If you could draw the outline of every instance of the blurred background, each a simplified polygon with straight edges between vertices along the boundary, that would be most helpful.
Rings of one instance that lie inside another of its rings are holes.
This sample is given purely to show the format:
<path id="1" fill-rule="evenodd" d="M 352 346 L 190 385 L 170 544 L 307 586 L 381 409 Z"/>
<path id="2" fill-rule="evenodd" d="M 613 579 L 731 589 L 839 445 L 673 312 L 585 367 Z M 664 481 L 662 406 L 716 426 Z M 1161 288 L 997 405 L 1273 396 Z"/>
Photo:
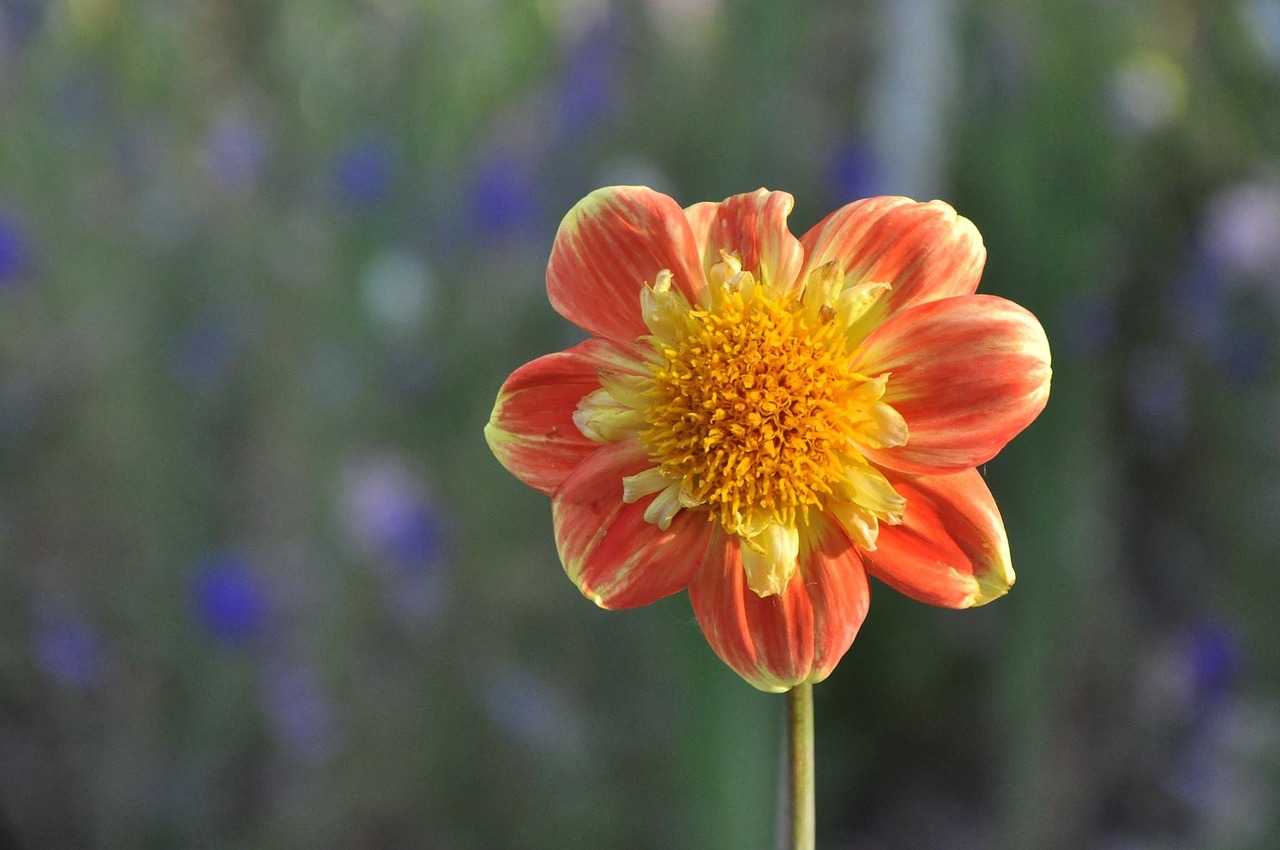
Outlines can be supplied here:
<path id="1" fill-rule="evenodd" d="M 846 201 L 881 193 L 946 198 L 982 230 L 990 253 L 983 289 L 1029 305 L 1047 326 L 1055 357 L 1054 391 L 1045 414 L 985 470 L 1007 520 L 1019 583 L 1008 597 L 978 611 L 950 612 L 910 603 L 881 585 L 855 647 L 817 694 L 820 845 L 825 848 L 1087 848 L 1133 850 L 1280 847 L 1280 435 L 1280 0 L 890 0 L 868 3 L 749 0 L 0 0 L 0 848 L 769 848 L 773 842 L 783 701 L 746 686 L 707 649 L 683 596 L 626 614 L 597 611 L 563 576 L 552 543 L 548 502 L 497 466 L 480 434 L 500 383 L 516 366 L 580 338 L 546 303 L 543 272 L 558 220 L 586 192 L 609 183 L 647 183 L 688 204 L 769 185 L 796 195 L 795 233 Z"/>

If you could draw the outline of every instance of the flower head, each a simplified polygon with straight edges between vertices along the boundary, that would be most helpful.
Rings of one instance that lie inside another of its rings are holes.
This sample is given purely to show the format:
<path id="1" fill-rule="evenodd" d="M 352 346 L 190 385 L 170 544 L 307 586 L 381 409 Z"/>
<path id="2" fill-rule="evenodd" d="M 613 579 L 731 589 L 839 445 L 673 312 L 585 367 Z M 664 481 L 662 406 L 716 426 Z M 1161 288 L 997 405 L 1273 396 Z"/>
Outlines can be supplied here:
<path id="1" fill-rule="evenodd" d="M 825 678 L 851 644 L 869 607 L 868 573 L 920 601 L 959 609 L 1003 596 L 1014 581 L 1002 519 L 977 469 L 1038 415 L 1048 397 L 1051 358 L 1042 326 L 1028 311 L 1002 298 L 975 294 L 986 253 L 976 228 L 942 201 L 922 204 L 898 197 L 870 198 L 838 209 L 798 240 L 786 228 L 792 196 L 764 190 L 681 209 L 671 198 L 642 187 L 609 187 L 590 194 L 567 214 L 553 244 L 547 280 L 551 304 L 592 338 L 524 365 L 504 383 L 485 432 L 494 454 L 515 476 L 552 497 L 554 534 L 566 572 L 586 596 L 607 609 L 639 606 L 688 588 L 698 621 L 715 653 L 758 689 L 776 691 Z"/>

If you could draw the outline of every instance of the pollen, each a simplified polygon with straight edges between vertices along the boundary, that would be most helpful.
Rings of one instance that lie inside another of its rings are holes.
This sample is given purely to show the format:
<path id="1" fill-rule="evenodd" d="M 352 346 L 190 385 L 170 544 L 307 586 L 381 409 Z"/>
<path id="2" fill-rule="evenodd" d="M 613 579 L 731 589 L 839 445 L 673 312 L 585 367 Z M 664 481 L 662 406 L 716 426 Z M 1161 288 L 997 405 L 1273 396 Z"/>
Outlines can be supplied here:
<path id="1" fill-rule="evenodd" d="M 676 310 L 650 340 L 654 350 L 644 396 L 642 443 L 663 479 L 679 483 L 683 504 L 705 506 L 728 532 L 751 536 L 770 523 L 793 527 L 813 509 L 821 510 L 828 501 L 848 502 L 847 492 L 858 471 L 868 467 L 857 446 L 872 444 L 883 425 L 876 418 L 886 379 L 861 376 L 847 368 L 852 355 L 844 324 L 834 321 L 831 306 L 809 309 L 802 302 L 749 282 L 747 286 L 720 288 L 713 304 Z"/>

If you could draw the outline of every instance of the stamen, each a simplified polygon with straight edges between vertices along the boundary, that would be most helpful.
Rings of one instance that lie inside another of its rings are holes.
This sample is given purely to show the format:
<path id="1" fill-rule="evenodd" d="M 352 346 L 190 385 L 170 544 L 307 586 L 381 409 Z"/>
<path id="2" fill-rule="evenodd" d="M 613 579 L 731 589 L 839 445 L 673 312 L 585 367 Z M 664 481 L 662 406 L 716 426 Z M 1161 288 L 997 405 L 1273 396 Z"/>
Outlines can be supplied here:
<path id="1" fill-rule="evenodd" d="M 666 309 L 660 322 L 648 322 L 655 331 L 650 377 L 642 394 L 646 426 L 639 434 L 655 469 L 627 480 L 627 499 L 640 498 L 641 490 L 658 493 L 646 512 L 646 520 L 667 524 L 678 509 L 700 506 L 730 533 L 738 534 L 762 571 L 758 591 L 785 580 L 781 572 L 760 566 L 767 550 L 774 561 L 787 559 L 785 546 L 812 511 L 839 503 L 859 544 L 873 546 L 877 519 L 891 521 L 902 500 L 862 456 L 859 447 L 896 445 L 906 440 L 905 424 L 893 408 L 882 402 L 887 377 L 854 374 L 847 367 L 852 355 L 842 319 L 851 314 L 842 299 L 843 271 L 833 262 L 814 270 L 800 299 L 777 297 L 744 269 L 738 256 L 725 252 L 709 271 L 711 307 Z M 777 529 L 766 547 L 761 536 L 768 528 Z"/>

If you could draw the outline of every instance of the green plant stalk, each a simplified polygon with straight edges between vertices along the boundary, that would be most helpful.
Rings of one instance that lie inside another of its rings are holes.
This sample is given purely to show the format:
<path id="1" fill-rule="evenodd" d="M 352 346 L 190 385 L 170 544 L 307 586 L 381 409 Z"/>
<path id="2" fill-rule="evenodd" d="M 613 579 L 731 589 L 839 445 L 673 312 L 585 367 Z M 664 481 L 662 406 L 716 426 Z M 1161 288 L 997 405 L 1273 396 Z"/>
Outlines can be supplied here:
<path id="1" fill-rule="evenodd" d="M 794 686 L 787 694 L 787 729 L 788 801 L 790 824 L 790 839 L 789 850 L 814 850 L 815 844 L 814 740 L 813 697 L 811 682 Z"/>

